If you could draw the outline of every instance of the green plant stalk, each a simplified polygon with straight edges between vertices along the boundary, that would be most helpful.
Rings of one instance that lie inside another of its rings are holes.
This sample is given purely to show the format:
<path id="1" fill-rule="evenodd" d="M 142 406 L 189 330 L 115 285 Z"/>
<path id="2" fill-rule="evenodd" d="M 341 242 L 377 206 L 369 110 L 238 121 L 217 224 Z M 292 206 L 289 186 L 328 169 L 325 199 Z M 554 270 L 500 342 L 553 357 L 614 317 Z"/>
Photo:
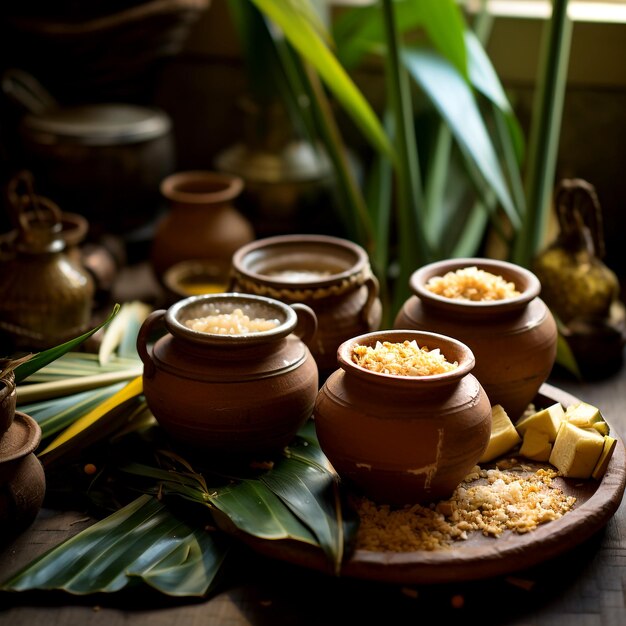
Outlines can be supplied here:
<path id="1" fill-rule="evenodd" d="M 424 233 L 423 223 L 423 194 L 417 147 L 409 80 L 400 57 L 399 43 L 400 39 L 395 19 L 393 0 L 381 0 L 387 50 L 386 61 L 386 71 L 390 105 L 395 121 L 395 133 L 394 137 L 397 148 L 396 172 L 397 182 L 395 190 L 397 207 L 399 272 L 394 290 L 392 312 L 397 310 L 408 296 L 410 275 L 416 268 L 430 260 L 430 255 Z"/>
<path id="2" fill-rule="evenodd" d="M 550 199 L 553 191 L 568 64 L 572 30 L 572 23 L 567 14 L 568 0 L 554 0 L 551 20 L 548 24 L 543 38 L 540 71 L 540 80 L 534 103 L 529 149 L 526 194 L 526 219 L 514 245 L 513 254 L 513 261 L 529 268 L 542 243 L 548 220 L 551 203 Z"/>

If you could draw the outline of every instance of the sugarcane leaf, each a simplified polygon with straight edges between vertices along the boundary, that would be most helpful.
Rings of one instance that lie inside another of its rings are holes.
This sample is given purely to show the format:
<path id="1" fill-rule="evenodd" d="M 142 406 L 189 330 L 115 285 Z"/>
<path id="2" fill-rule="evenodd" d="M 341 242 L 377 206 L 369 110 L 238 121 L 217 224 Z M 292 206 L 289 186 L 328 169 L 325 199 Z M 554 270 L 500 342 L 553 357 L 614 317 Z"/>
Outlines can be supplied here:
<path id="1" fill-rule="evenodd" d="M 514 228 L 520 228 L 520 218 L 511 198 L 506 180 L 498 161 L 497 155 L 477 106 L 476 101 L 468 85 L 449 62 L 429 51 L 416 48 L 411 48 L 404 51 L 403 59 L 411 75 L 428 95 L 433 104 L 445 120 L 462 150 L 474 160 L 482 175 L 493 189 Z"/>
<path id="2" fill-rule="evenodd" d="M 291 0 L 287 2 L 276 2 L 272 0 L 252 0 L 259 10 L 280 27 L 291 44 L 315 69 L 341 105 L 348 111 L 352 119 L 375 148 L 393 157 L 394 151 L 379 121 L 370 104 L 332 52 L 313 21 L 309 19 L 311 5 L 305 0 Z"/>
<path id="3" fill-rule="evenodd" d="M 143 379 L 141 375 L 126 384 L 118 391 L 106 400 L 78 419 L 62 432 L 42 451 L 38 455 L 44 466 L 48 467 L 62 458 L 65 453 L 76 453 L 82 447 L 97 440 L 102 440 L 129 418 L 129 414 L 143 407 L 145 400 L 142 395 L 143 389 Z"/>
<path id="4" fill-rule="evenodd" d="M 68 427 L 83 415 L 102 403 L 124 387 L 124 382 L 96 389 L 69 395 L 63 397 L 28 404 L 20 405 L 19 410 L 27 414 L 37 421 L 42 431 L 42 440 L 46 440 L 47 438 Z"/>
<path id="5" fill-rule="evenodd" d="M 209 498 L 211 504 L 227 516 L 231 523 L 239 530 L 259 538 L 271 540 L 291 539 L 313 545 L 318 545 L 315 538 L 307 526 L 301 523 L 286 506 L 269 488 L 259 481 L 253 480 L 245 480 L 237 484 L 219 488 L 212 493 Z"/>
<path id="6" fill-rule="evenodd" d="M 15 380 L 17 384 L 28 378 L 31 374 L 57 359 L 64 354 L 71 351 L 106 325 L 116 316 L 120 309 L 120 304 L 115 304 L 111 312 L 104 322 L 99 324 L 89 331 L 58 346 L 39 352 L 32 358 L 18 366 L 15 370 Z"/>
<path id="7" fill-rule="evenodd" d="M 228 544 L 224 539 L 216 541 L 212 535 L 204 531 L 202 524 L 191 525 L 177 516 L 159 500 L 147 495 L 142 495 L 126 506 L 42 555 L 0 586 L 1 590 L 22 591 L 33 589 L 63 590 L 73 594 L 110 593 L 142 581 L 166 594 L 174 596 L 203 596 L 210 590 L 227 554 Z"/>

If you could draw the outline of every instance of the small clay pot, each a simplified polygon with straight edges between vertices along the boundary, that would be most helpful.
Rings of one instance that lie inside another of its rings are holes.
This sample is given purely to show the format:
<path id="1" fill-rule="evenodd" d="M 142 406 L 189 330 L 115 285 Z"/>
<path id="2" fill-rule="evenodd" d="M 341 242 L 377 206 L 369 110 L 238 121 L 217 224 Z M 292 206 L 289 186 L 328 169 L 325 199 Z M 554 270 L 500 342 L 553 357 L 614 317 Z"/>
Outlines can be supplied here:
<path id="1" fill-rule="evenodd" d="M 472 351 L 460 341 L 439 334 L 406 330 L 384 330 L 355 337 L 343 343 L 338 350 L 339 369 L 332 373 L 319 391 L 314 410 L 314 418 L 320 446 L 343 481 L 354 490 L 381 504 L 400 505 L 429 502 L 448 497 L 477 463 L 488 443 L 491 431 L 491 406 L 485 391 L 471 372 L 475 363 Z M 378 341 L 400 343 L 406 340 L 416 341 L 419 347 L 438 348 L 449 362 L 458 362 L 458 367 L 445 373 L 423 376 L 392 375 L 368 370 L 353 361 L 352 356 L 355 345 L 374 346 Z"/>
<path id="2" fill-rule="evenodd" d="M 415 271 L 410 278 L 410 285 L 414 295 L 405 302 L 395 319 L 394 328 L 432 331 L 454 337 L 469 346 L 476 358 L 474 373 L 486 391 L 492 405 L 501 404 L 513 422 L 518 419 L 551 373 L 555 361 L 558 332 L 555 321 L 549 309 L 539 297 L 541 286 L 537 277 L 525 268 L 505 261 L 480 258 L 457 258 L 428 264 Z M 447 298 L 434 293 L 424 286 L 432 277 L 443 277 L 446 273 L 473 266 L 513 283 L 520 295 L 512 298 L 490 301 L 471 301 Z"/>
<path id="3" fill-rule="evenodd" d="M 151 252 L 151 262 L 158 280 L 162 282 L 165 271 L 180 261 L 196 260 L 210 261 L 218 270 L 221 281 L 227 282 L 233 253 L 240 247 L 254 239 L 254 232 L 251 222 L 239 211 L 236 203 L 244 188 L 244 180 L 237 176 L 210 171 L 199 170 L 177 172 L 164 178 L 160 186 L 161 195 L 168 201 L 169 210 L 158 222 L 155 228 Z"/>
<path id="4" fill-rule="evenodd" d="M 34 453 L 41 439 L 41 430 L 35 419 L 17 410 L 13 423 L 0 439 L 0 527 L 3 531 L 14 532 L 20 531 L 32 523 L 42 506 L 45 494 L 46 484 L 43 467 Z"/>
<path id="5" fill-rule="evenodd" d="M 315 331 L 316 319 L 310 308 L 299 304 L 291 306 L 268 298 L 243 294 L 225 293 L 196 296 L 179 301 L 168 309 L 155 311 L 145 320 L 138 334 L 137 349 L 144 364 L 143 383 L 145 398 L 156 419 L 173 441 L 193 451 L 200 451 L 207 462 L 216 459 L 240 460 L 273 456 L 289 443 L 311 414 L 318 388 L 318 374 L 316 364 L 307 346 Z M 230 313 L 239 308 L 251 318 L 276 319 L 279 325 L 269 330 L 227 335 L 193 330 L 185 325 L 186 320 L 202 317 L 215 312 Z M 148 348 L 148 342 L 152 331 L 163 322 L 168 332 Z"/>
<path id="6" fill-rule="evenodd" d="M 336 368 L 336 350 L 342 342 L 356 335 L 377 330 L 382 319 L 382 306 L 379 296 L 379 284 L 371 269 L 367 253 L 362 247 L 346 239 L 323 235 L 281 235 L 257 240 L 242 247 L 233 256 L 233 271 L 230 290 L 271 297 L 289 304 L 301 302 L 315 310 L 319 328 L 310 350 L 318 365 L 322 380 Z"/>
<path id="7" fill-rule="evenodd" d="M 12 371 L 0 379 L 0 437 L 6 432 L 13 423 L 16 410 L 16 406 L 17 396 L 14 373 Z"/>

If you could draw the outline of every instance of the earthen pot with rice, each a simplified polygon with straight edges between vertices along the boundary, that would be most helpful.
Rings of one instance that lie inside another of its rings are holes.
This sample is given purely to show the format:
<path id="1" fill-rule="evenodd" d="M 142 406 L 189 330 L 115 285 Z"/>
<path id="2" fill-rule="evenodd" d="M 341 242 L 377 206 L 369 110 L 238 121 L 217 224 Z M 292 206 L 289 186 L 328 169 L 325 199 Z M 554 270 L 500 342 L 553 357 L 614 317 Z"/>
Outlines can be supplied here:
<path id="1" fill-rule="evenodd" d="M 491 405 L 484 390 L 472 372 L 475 360 L 471 350 L 458 340 L 438 334 L 407 330 L 385 330 L 365 334 L 347 340 L 338 349 L 338 368 L 328 378 L 318 393 L 313 414 L 320 446 L 345 484 L 379 504 L 401 505 L 429 502 L 449 497 L 477 463 L 488 443 L 491 431 Z"/>
<path id="2" fill-rule="evenodd" d="M 138 333 L 137 350 L 144 364 L 143 387 L 146 400 L 156 419 L 175 444 L 179 444 L 191 453 L 199 452 L 204 461 L 264 459 L 282 450 L 311 415 L 318 388 L 318 373 L 316 364 L 307 346 L 316 331 L 316 317 L 308 306 L 296 304 L 290 306 L 269 298 L 245 294 L 224 293 L 193 296 L 178 302 L 166 310 L 156 310 L 146 318 Z M 153 336 L 164 327 L 167 332 L 154 341 Z"/>
<path id="3" fill-rule="evenodd" d="M 458 258 L 431 263 L 420 268 L 411 275 L 410 284 L 413 294 L 404 304 L 395 319 L 394 328 L 432 331 L 453 337 L 468 345 L 476 357 L 474 373 L 486 391 L 492 405 L 501 404 L 511 419 L 516 421 L 532 401 L 541 386 L 548 378 L 555 362 L 558 333 L 556 323 L 549 309 L 540 297 L 541 284 L 535 274 L 520 266 L 500 260 L 481 258 Z"/>

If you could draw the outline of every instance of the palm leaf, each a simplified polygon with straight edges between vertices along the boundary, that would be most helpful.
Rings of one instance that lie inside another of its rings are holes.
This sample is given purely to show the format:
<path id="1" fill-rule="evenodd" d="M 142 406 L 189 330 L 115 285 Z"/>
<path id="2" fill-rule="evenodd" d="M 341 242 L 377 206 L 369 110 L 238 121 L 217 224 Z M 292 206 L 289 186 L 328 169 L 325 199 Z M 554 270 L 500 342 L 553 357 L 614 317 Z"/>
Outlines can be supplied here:
<path id="1" fill-rule="evenodd" d="M 165 594 L 173 596 L 204 596 L 212 587 L 228 551 L 228 543 L 204 531 L 202 522 L 191 525 L 174 514 L 161 502 L 151 496 L 143 495 L 128 505 L 47 552 L 1 585 L 1 589 L 7 591 L 23 591 L 31 589 L 63 590 L 73 594 L 110 593 L 143 582 Z"/>

